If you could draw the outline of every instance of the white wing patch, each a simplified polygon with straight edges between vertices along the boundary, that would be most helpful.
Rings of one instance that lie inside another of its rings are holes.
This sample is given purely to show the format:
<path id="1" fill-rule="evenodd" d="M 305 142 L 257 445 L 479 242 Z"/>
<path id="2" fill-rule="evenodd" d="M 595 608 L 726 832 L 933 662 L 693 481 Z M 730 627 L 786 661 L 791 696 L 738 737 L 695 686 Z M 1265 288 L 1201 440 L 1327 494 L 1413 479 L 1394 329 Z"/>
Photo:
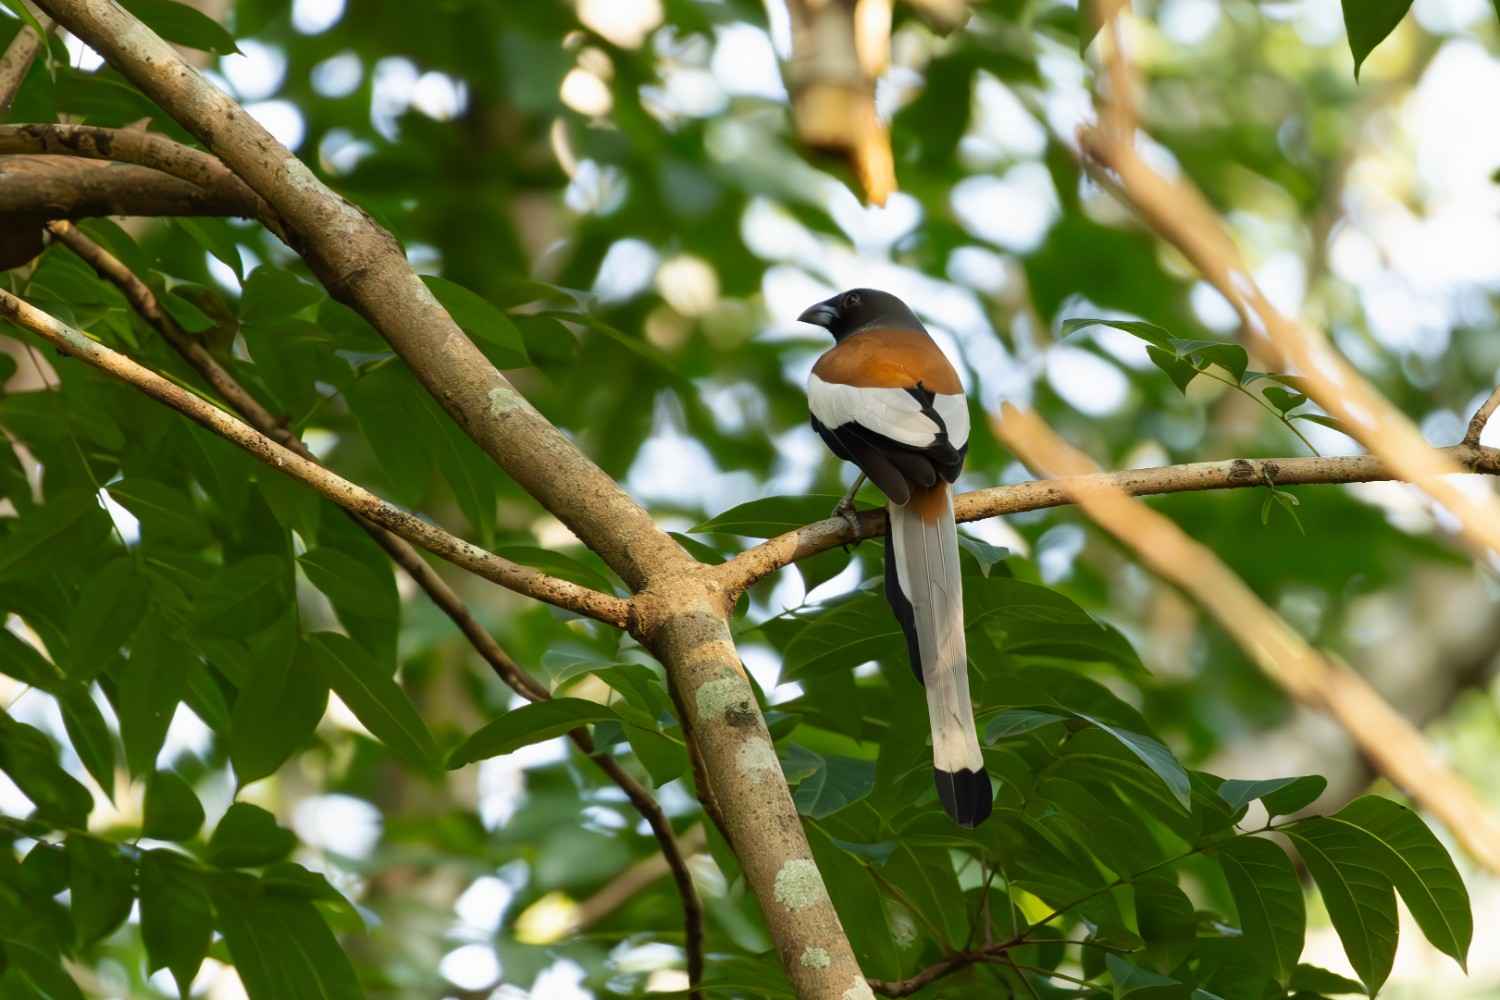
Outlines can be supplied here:
<path id="1" fill-rule="evenodd" d="M 935 443 L 939 427 L 923 410 L 921 403 L 903 388 L 867 388 L 827 382 L 815 375 L 809 377 L 808 394 L 811 412 L 825 426 L 831 429 L 853 422 L 902 444 L 915 448 L 927 448 Z M 932 406 L 946 426 L 949 442 L 957 449 L 966 443 L 969 433 L 969 417 L 966 399 L 962 396 L 937 394 Z"/>

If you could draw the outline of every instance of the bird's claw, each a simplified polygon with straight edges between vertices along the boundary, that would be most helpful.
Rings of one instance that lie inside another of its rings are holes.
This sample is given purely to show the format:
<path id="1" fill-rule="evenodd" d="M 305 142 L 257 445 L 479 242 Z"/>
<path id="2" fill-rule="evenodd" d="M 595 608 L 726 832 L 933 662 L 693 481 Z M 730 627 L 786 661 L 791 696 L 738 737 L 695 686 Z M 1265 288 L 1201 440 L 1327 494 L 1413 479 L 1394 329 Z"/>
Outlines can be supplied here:
<path id="1" fill-rule="evenodd" d="M 841 518 L 849 528 L 853 540 L 845 543 L 844 547 L 847 552 L 860 543 L 860 525 L 859 514 L 852 499 L 846 498 L 833 508 L 831 516 Z"/>

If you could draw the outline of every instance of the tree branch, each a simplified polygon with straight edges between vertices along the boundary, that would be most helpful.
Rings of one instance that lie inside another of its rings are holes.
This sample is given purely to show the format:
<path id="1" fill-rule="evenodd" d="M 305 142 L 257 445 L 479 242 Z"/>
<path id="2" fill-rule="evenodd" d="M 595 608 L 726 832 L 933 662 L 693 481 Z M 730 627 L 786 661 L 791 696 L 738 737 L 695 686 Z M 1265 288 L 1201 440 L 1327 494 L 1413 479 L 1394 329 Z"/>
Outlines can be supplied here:
<path id="1" fill-rule="evenodd" d="M 125 264 L 68 222 L 49 223 L 48 230 L 123 293 L 134 308 L 226 402 L 256 429 L 309 461 L 317 461 L 307 446 L 238 382 L 201 343 L 186 334 L 159 304 L 152 291 Z M 582 726 L 567 733 L 574 744 L 612 779 L 650 826 L 662 852 L 654 860 L 662 875 L 671 872 L 683 906 L 687 960 L 690 983 L 700 983 L 703 969 L 703 910 L 685 860 L 696 847 L 678 842 L 664 813 L 656 799 L 611 756 L 597 752 L 590 733 Z M 475 618 L 457 594 L 408 542 L 347 508 L 344 512 L 372 537 L 450 619 L 501 680 L 514 691 L 533 702 L 550 698 L 549 690 L 519 666 Z"/>
<path id="2" fill-rule="evenodd" d="M 302 255 L 332 295 L 360 312 L 387 340 L 431 394 L 482 449 L 634 588 L 666 573 L 689 571 L 697 565 L 621 488 L 524 399 L 463 332 L 411 268 L 399 243 L 367 214 L 333 191 L 232 99 L 211 85 L 166 42 L 117 4 L 96 0 L 44 0 L 38 5 L 95 50 L 213 152 L 208 159 L 228 167 L 275 210 L 273 218 L 285 221 L 285 240 Z"/>
<path id="3" fill-rule="evenodd" d="M 1306 457 L 1263 459 L 1237 459 L 1095 474 L 1089 478 L 1110 484 L 1133 496 L 1262 487 L 1270 483 L 1278 486 L 1388 481 L 1402 478 L 1379 458 L 1370 455 L 1347 457 Z M 841 518 L 828 518 L 769 539 L 710 569 L 726 592 L 735 595 L 776 570 L 834 547 L 887 533 L 885 512 L 867 509 L 859 514 L 857 533 Z M 959 495 L 955 501 L 955 518 L 961 522 L 1072 504 L 1068 480 L 1044 480 L 982 489 Z M 1439 450 L 1464 471 L 1500 476 L 1500 450 L 1466 443 Z"/>
<path id="4" fill-rule="evenodd" d="M 240 180 L 214 155 L 182 145 L 164 136 L 139 129 L 112 129 L 81 125 L 57 124 L 0 125 L 0 154 L 47 154 L 132 164 L 148 168 L 193 184 L 208 197 L 255 210 L 251 213 L 282 239 L 286 239 L 285 226 L 272 208 Z"/>
<path id="5" fill-rule="evenodd" d="M 10 294 L 0 289 L 0 315 L 33 332 L 64 352 L 128 383 L 245 449 L 267 464 L 306 483 L 338 505 L 359 514 L 447 560 L 504 587 L 618 627 L 625 627 L 630 621 L 630 602 L 555 578 L 497 556 L 395 506 L 285 447 L 214 405 Z"/>
<path id="6" fill-rule="evenodd" d="M 1414 425 L 1329 346 L 1321 333 L 1280 312 L 1258 288 L 1225 225 L 1201 193 L 1187 179 L 1169 180 L 1144 161 L 1138 151 L 1132 116 L 1112 114 L 1107 104 L 1101 111 L 1099 126 L 1080 129 L 1079 139 L 1090 173 L 1117 192 L 1155 233 L 1178 249 L 1235 309 L 1241 320 L 1243 338 L 1253 331 L 1255 348 L 1267 350 L 1285 366 L 1294 366 L 1310 396 L 1329 413 L 1339 419 L 1365 448 L 1440 504 L 1458 521 L 1460 535 L 1473 546 L 1500 556 L 1500 500 L 1492 491 L 1474 497 L 1458 488 L 1449 477 L 1463 470 L 1458 464 L 1429 445 Z M 1126 54 L 1116 45 L 1108 49 L 1112 77 L 1129 76 Z M 1128 92 L 1110 95 L 1114 101 L 1131 101 Z"/>
<path id="7" fill-rule="evenodd" d="M 1480 438 L 1488 422 L 1500 404 L 1500 387 L 1497 387 L 1481 406 L 1477 410 L 1473 416 L 1467 428 L 1463 443 L 1471 446 L 1478 447 Z"/>
<path id="8" fill-rule="evenodd" d="M 209 84 L 154 33 L 116 4 L 98 0 L 42 0 L 41 5 L 204 143 L 286 220 L 288 243 L 299 252 L 332 295 L 368 318 L 434 397 L 489 456 L 609 565 L 634 590 L 632 632 L 663 661 L 682 694 L 707 766 L 722 786 L 715 789 L 734 846 L 798 995 L 808 1000 L 858 1000 L 869 992 L 821 878 L 726 623 L 732 609 L 697 562 L 608 476 L 530 405 L 470 341 L 409 266 L 398 242 L 360 210 L 332 191 L 240 107 Z M 800 962 L 810 947 L 828 961 Z M 85 341 L 72 347 L 92 351 L 95 346 Z"/>
<path id="9" fill-rule="evenodd" d="M 47 42 L 28 24 L 23 24 L 5 51 L 0 54 L 0 115 L 8 112 L 35 58 Z M 54 27 L 52 19 L 40 14 L 37 22 L 49 33 Z"/>
<path id="10" fill-rule="evenodd" d="M 1257 597 L 1209 548 L 1195 541 L 1168 518 L 1137 501 L 1096 472 L 1093 462 L 1060 439 L 1037 415 L 1008 405 L 994 425 L 998 437 L 1034 470 L 1070 477 L 1060 481 L 1087 515 L 1127 547 L 1152 571 L 1177 585 L 1203 607 L 1266 674 L 1296 700 L 1327 713 L 1341 724 L 1388 779 L 1444 824 L 1472 857 L 1493 872 L 1500 872 L 1500 825 L 1463 779 L 1450 770 L 1411 723 L 1392 708 L 1364 678 L 1340 662 L 1317 651 Z"/>
<path id="11" fill-rule="evenodd" d="M 131 164 L 53 155 L 0 155 L 0 215 L 29 215 L 50 218 L 75 219 L 103 216 L 221 216 L 254 218 L 258 209 L 248 189 L 212 191 L 160 171 Z"/>
<path id="12" fill-rule="evenodd" d="M 881 206 L 896 189 L 894 163 L 887 128 L 876 113 L 874 80 L 884 71 L 890 46 L 891 0 L 790 0 L 793 54 L 784 71 L 792 99 L 793 119 L 800 143 L 847 157 L 868 202 Z M 928 8 L 954 5 L 929 3 Z"/>

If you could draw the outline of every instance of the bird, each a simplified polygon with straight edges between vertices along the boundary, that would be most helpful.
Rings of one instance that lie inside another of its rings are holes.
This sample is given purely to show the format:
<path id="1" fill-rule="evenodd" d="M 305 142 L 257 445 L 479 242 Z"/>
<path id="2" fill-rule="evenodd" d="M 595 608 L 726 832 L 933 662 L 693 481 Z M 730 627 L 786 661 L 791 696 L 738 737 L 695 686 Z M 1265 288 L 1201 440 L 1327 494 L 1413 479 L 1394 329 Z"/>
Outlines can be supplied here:
<path id="1" fill-rule="evenodd" d="M 858 466 L 860 475 L 833 513 L 853 520 L 853 498 L 867 476 L 888 498 L 889 536 L 885 559 L 885 594 L 903 632 L 912 669 L 925 690 L 931 731 L 935 784 L 944 809 L 958 825 L 972 829 L 991 814 L 993 793 L 977 736 L 969 690 L 962 587 L 951 486 L 962 470 L 970 429 L 967 400 L 956 370 L 910 308 L 896 295 L 875 289 L 854 287 L 808 307 L 797 319 L 826 329 L 836 343 L 816 360 L 806 385 L 812 426 L 835 456 Z"/>

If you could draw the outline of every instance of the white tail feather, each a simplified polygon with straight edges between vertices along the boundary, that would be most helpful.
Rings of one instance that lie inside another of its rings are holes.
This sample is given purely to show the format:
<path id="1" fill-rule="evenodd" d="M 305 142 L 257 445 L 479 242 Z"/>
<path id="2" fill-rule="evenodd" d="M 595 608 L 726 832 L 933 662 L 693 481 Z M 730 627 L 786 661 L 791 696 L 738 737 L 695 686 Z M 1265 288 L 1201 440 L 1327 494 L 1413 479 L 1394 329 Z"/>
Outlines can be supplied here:
<path id="1" fill-rule="evenodd" d="M 916 496 L 908 505 L 889 504 L 890 536 L 900 590 L 912 606 L 929 712 L 935 767 L 942 772 L 981 771 L 983 760 L 975 728 L 968 679 L 962 588 L 956 530 L 950 490 L 944 483 L 937 517 L 926 521 L 917 508 L 922 505 Z"/>

